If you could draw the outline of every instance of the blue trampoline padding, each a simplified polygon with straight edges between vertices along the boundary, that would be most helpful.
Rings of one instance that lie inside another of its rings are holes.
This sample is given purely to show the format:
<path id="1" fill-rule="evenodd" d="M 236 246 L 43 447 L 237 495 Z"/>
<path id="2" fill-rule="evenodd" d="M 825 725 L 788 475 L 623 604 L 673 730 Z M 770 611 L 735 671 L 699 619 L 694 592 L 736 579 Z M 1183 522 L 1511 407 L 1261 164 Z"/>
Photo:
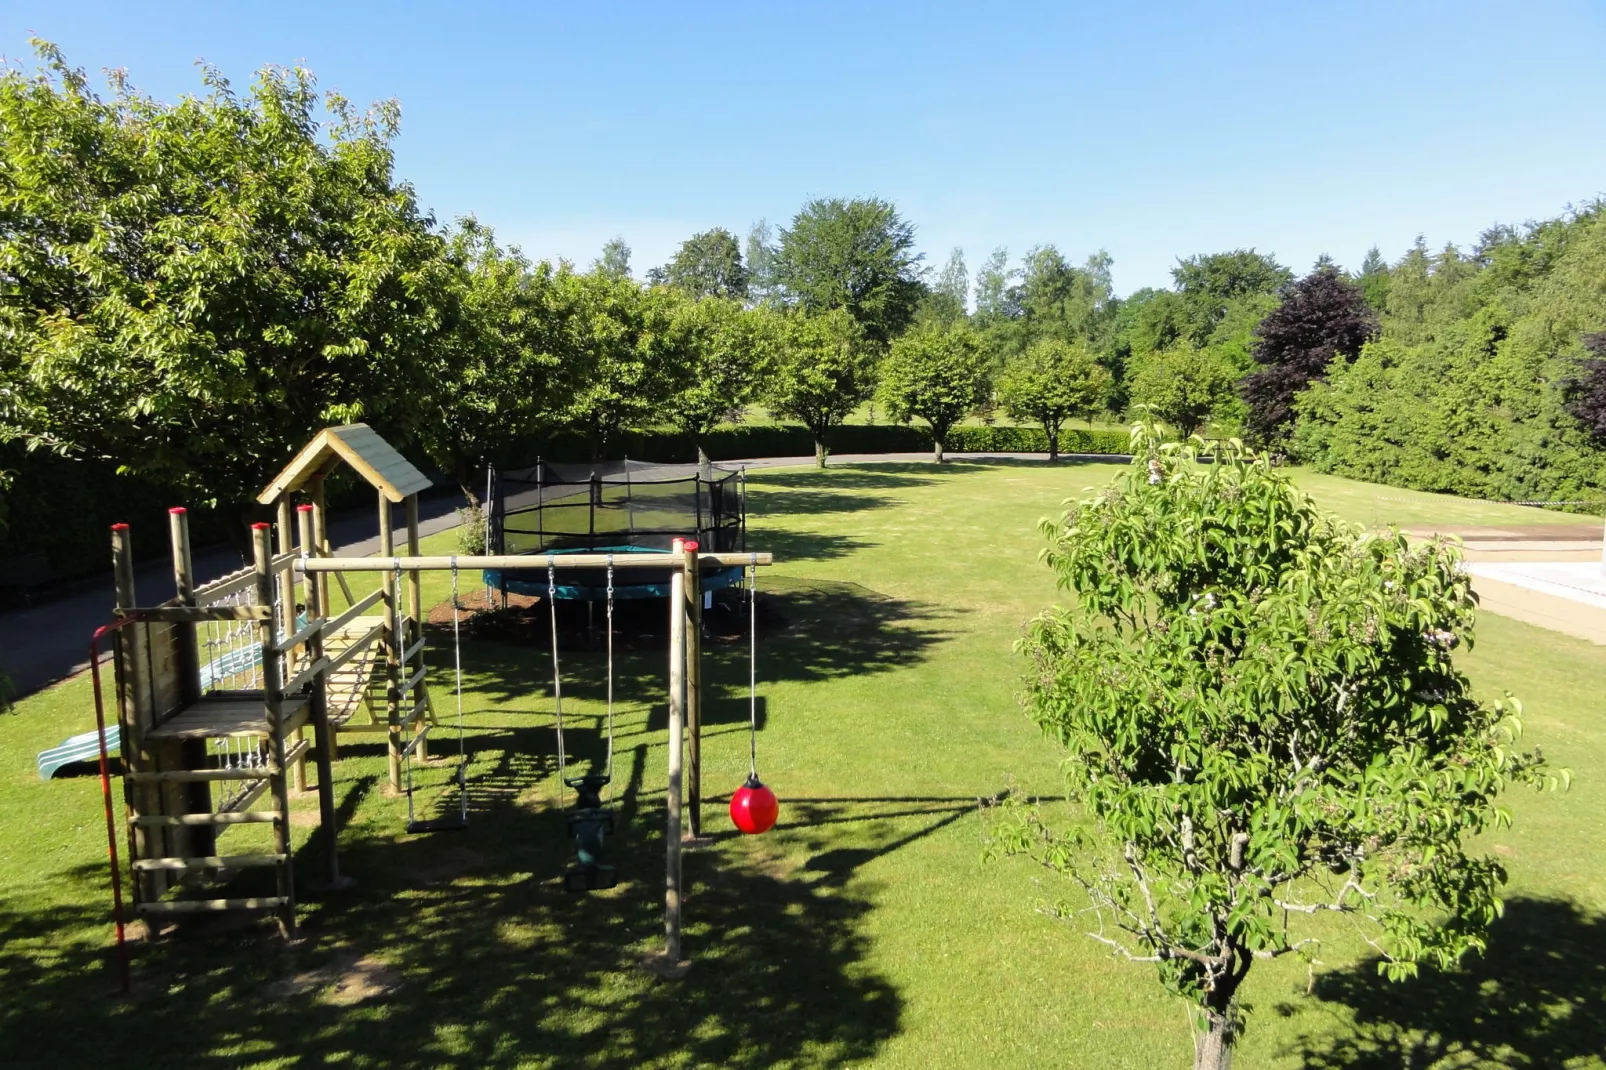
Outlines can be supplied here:
<path id="1" fill-rule="evenodd" d="M 549 553 L 529 553 L 532 564 L 529 569 L 483 570 L 483 581 L 490 587 L 528 596 L 546 597 L 548 593 L 548 575 L 544 562 Z M 618 570 L 614 572 L 614 599 L 663 599 L 669 597 L 672 566 L 667 560 L 663 568 Z M 578 570 L 566 569 L 558 571 L 554 594 L 558 600 L 600 601 L 606 598 L 607 576 L 605 567 Z M 706 591 L 741 585 L 744 569 L 740 566 L 727 566 L 705 572 L 702 577 L 702 589 Z M 668 558 L 670 551 L 655 548 L 632 546 L 611 546 L 592 549 L 568 549 L 551 551 L 550 556 L 557 557 L 574 554 L 657 554 Z"/>

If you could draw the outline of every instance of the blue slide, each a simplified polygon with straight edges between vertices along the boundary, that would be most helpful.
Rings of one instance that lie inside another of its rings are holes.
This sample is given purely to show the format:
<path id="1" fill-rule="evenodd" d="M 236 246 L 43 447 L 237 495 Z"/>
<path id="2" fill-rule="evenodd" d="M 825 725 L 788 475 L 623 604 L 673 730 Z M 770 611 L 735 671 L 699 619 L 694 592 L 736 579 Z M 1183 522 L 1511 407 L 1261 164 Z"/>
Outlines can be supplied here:
<path id="1" fill-rule="evenodd" d="M 99 751 L 98 731 L 91 731 L 71 737 L 58 746 L 41 752 L 36 759 L 41 780 L 50 780 L 59 769 L 70 764 L 87 761 L 98 761 Z M 121 740 L 120 725 L 110 725 L 106 730 L 107 755 L 115 754 L 120 750 Z"/>

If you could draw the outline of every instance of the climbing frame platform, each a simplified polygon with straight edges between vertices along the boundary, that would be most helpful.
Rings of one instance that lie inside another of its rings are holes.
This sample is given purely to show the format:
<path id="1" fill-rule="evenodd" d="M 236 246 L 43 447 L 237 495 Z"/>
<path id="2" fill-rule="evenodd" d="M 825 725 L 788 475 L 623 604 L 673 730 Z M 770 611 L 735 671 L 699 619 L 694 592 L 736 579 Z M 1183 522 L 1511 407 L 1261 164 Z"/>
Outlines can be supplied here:
<path id="1" fill-rule="evenodd" d="M 268 737 L 272 735 L 265 695 L 259 692 L 214 692 L 181 709 L 145 734 L 145 738 L 152 741 L 250 737 Z M 290 697 L 281 702 L 281 733 L 288 734 L 306 725 L 310 710 L 310 700 L 305 697 Z"/>

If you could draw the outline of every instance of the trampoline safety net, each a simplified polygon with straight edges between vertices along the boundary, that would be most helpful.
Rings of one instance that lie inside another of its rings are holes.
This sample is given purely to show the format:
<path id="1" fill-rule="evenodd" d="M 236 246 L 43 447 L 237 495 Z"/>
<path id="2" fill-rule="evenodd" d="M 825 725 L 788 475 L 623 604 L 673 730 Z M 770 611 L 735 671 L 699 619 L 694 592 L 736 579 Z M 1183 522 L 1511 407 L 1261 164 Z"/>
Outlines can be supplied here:
<path id="1" fill-rule="evenodd" d="M 745 477 L 742 470 L 710 464 L 657 464 L 629 460 L 581 464 L 538 463 L 527 468 L 491 472 L 490 553 L 515 554 L 625 546 L 669 550 L 673 538 L 695 538 L 705 552 L 745 551 Z"/>

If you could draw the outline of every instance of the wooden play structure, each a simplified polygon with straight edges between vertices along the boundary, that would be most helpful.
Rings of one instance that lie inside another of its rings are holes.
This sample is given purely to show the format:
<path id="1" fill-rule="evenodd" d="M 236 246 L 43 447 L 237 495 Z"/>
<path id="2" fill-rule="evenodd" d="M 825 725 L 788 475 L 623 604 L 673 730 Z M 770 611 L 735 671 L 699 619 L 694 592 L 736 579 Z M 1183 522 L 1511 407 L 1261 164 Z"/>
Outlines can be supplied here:
<path id="1" fill-rule="evenodd" d="M 291 796 L 308 790 L 307 760 L 315 762 L 324 883 L 340 886 L 333 766 L 344 733 L 384 733 L 391 786 L 401 791 L 403 765 L 422 758 L 437 720 L 423 664 L 421 571 L 451 570 L 455 584 L 459 570 L 544 568 L 549 577 L 606 568 L 611 599 L 614 571 L 655 570 L 670 577 L 668 804 L 664 963 L 672 974 L 680 965 L 682 813 L 690 802 L 689 835 L 700 834 L 700 628 L 703 574 L 735 567 L 751 573 L 773 559 L 762 553 L 703 553 L 678 539 L 669 553 L 420 556 L 418 495 L 431 482 L 370 428 L 360 424 L 327 429 L 315 437 L 258 496 L 278 520 L 252 526 L 252 566 L 200 587 L 194 581 L 185 509 L 170 510 L 175 598 L 143 608 L 135 595 L 129 527 L 113 526 L 117 618 L 97 632 L 91 646 L 100 760 L 123 986 L 127 990 L 122 881 L 106 744 L 108 724 L 98 665 L 99 642 L 114 636 L 116 737 L 119 731 L 133 914 L 153 920 L 214 911 L 271 911 L 286 934 L 294 933 L 296 892 L 290 834 Z M 380 548 L 374 557 L 331 557 L 324 481 L 343 463 L 377 492 Z M 248 869 L 272 872 L 272 894 L 207 895 Z M 241 826 L 267 826 L 266 842 L 222 854 L 218 841 Z M 406 554 L 397 553 L 393 509 L 404 505 Z M 378 574 L 379 585 L 363 594 L 352 590 L 355 578 Z M 333 575 L 346 606 L 336 613 L 328 586 Z M 554 615 L 554 688 L 561 736 Z M 466 758 L 459 756 L 458 785 L 464 791 Z"/>
<path id="2" fill-rule="evenodd" d="M 391 785 L 400 789 L 402 759 L 425 753 L 428 726 L 435 718 L 422 661 L 419 574 L 387 571 L 373 591 L 355 594 L 344 572 L 335 572 L 348 608 L 332 614 L 327 573 L 310 576 L 293 567 L 300 558 L 329 554 L 324 480 L 344 463 L 378 493 L 380 550 L 394 549 L 393 507 L 404 503 L 408 551 L 418 552 L 418 496 L 431 482 L 370 428 L 354 424 L 321 432 L 259 496 L 260 503 L 274 507 L 278 523 L 253 526 L 253 566 L 200 587 L 193 582 L 186 512 L 171 510 L 171 538 L 176 597 L 158 606 L 140 607 L 136 596 L 128 528 L 113 529 L 118 621 L 115 626 L 116 710 L 121 735 L 134 913 L 149 918 L 217 910 L 273 910 L 287 932 L 295 930 L 294 879 L 288 820 L 291 793 L 307 791 L 306 760 L 315 755 L 327 881 L 339 883 L 331 768 L 341 733 L 382 732 L 387 738 Z M 167 897 L 173 886 L 197 886 L 253 867 L 273 870 L 274 895 L 225 898 Z M 220 837 L 241 825 L 271 825 L 271 847 L 232 854 L 218 852 Z"/>

